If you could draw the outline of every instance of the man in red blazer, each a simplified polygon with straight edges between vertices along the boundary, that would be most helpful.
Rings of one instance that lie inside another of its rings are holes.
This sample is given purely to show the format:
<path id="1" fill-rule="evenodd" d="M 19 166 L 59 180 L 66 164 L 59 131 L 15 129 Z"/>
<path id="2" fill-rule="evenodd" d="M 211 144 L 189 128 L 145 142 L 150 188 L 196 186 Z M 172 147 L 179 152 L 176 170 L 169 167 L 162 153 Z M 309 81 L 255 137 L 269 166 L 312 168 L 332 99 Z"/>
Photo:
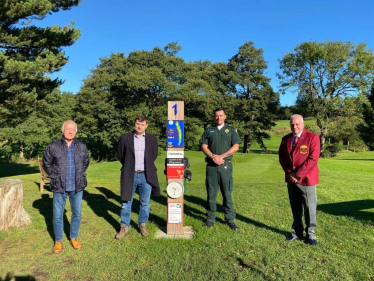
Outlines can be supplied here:
<path id="1" fill-rule="evenodd" d="M 317 135 L 304 129 L 304 123 L 302 115 L 294 114 L 290 119 L 291 133 L 283 137 L 279 149 L 279 161 L 285 173 L 285 180 L 287 184 L 290 203 L 293 216 L 293 222 L 291 232 L 291 236 L 285 241 L 301 240 L 303 237 L 303 224 L 302 217 L 304 208 L 306 240 L 305 241 L 311 245 L 316 245 L 317 241 L 315 233 L 316 223 L 316 210 L 317 204 L 316 185 L 318 184 L 319 174 L 317 163 L 320 156 L 320 141 Z"/>
<path id="2" fill-rule="evenodd" d="M 129 231 L 131 219 L 131 213 L 133 198 L 136 190 L 138 188 L 140 205 L 138 226 L 142 236 L 148 236 L 149 233 L 146 227 L 150 212 L 150 204 L 149 204 L 151 193 L 157 196 L 160 196 L 160 188 L 157 175 L 157 170 L 154 163 L 158 154 L 158 142 L 155 136 L 145 132 L 148 125 L 146 117 L 141 114 L 136 117 L 134 124 L 134 131 L 122 135 L 119 141 L 117 151 L 117 156 L 122 165 L 121 170 L 121 198 L 122 202 L 121 217 L 121 226 L 120 231 L 116 234 L 115 238 L 120 239 L 127 235 Z"/>

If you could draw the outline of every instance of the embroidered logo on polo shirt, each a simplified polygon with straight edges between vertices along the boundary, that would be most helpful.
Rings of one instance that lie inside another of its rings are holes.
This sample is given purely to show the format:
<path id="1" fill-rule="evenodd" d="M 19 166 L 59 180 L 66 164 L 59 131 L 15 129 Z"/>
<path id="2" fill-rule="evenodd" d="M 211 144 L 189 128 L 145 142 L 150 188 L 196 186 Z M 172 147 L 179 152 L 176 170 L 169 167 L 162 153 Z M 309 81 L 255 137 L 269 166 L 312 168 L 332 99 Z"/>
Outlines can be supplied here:
<path id="1" fill-rule="evenodd" d="M 307 154 L 308 150 L 308 149 L 307 145 L 301 145 L 300 148 L 300 153 L 303 154 Z"/>
<path id="2" fill-rule="evenodd" d="M 226 134 L 229 133 L 229 129 L 227 129 L 225 130 Z"/>

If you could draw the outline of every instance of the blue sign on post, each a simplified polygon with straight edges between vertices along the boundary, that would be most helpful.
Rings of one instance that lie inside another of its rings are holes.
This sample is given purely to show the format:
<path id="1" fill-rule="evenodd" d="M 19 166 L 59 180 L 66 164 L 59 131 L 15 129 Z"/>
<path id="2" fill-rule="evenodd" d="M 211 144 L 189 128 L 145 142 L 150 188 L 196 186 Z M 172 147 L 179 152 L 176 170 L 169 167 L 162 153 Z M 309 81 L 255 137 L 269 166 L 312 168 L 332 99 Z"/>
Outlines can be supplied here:
<path id="1" fill-rule="evenodd" d="M 184 146 L 184 121 L 182 120 L 168 120 L 167 123 L 167 147 L 170 148 L 183 148 Z"/>

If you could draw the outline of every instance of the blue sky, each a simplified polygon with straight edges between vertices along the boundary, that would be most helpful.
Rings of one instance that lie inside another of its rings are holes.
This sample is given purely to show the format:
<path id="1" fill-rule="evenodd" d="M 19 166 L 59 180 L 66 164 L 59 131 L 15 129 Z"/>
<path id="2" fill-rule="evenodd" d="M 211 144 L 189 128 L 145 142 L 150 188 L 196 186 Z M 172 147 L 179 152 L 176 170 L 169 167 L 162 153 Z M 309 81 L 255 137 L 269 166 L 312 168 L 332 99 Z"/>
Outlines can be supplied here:
<path id="1" fill-rule="evenodd" d="M 60 72 L 53 76 L 65 80 L 60 90 L 77 93 L 83 84 L 83 80 L 90 74 L 89 70 L 97 67 L 100 57 L 108 57 L 111 53 L 123 52 L 127 55 L 134 50 L 151 50 L 157 46 L 161 48 L 176 40 L 183 49 L 178 54 L 187 61 L 208 60 L 215 62 L 225 62 L 237 53 L 239 47 L 249 41 L 254 42 L 256 48 L 264 48 L 264 56 L 268 64 L 267 76 L 272 79 L 271 84 L 274 90 L 278 90 L 279 82 L 276 77 L 279 67 L 278 59 L 295 48 L 297 44 L 307 41 L 351 41 L 355 44 L 366 42 L 368 48 L 374 50 L 374 22 L 372 18 L 374 7 L 374 0 L 324 0 L 233 0 L 229 1 L 217 0 L 196 1 L 144 0 L 133 1 L 117 0 L 84 0 L 79 6 L 70 10 L 56 13 L 35 24 L 42 26 L 58 24 L 66 25 L 75 20 L 75 27 L 81 30 L 82 35 L 74 45 L 65 49 L 69 61 Z M 281 105 L 293 105 L 297 95 L 287 93 L 281 96 Z"/>

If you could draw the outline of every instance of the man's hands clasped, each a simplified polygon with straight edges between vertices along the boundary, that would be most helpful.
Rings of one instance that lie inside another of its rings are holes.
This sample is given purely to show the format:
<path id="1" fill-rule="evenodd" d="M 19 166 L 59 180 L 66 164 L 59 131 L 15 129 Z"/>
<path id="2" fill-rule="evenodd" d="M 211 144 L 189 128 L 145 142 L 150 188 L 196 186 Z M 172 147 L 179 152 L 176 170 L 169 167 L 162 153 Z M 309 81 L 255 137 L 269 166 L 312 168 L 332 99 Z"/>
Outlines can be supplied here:
<path id="1" fill-rule="evenodd" d="M 213 162 L 218 165 L 221 165 L 225 163 L 225 161 L 223 157 L 224 156 L 212 154 L 213 157 L 212 158 Z"/>
<path id="2" fill-rule="evenodd" d="M 293 183 L 297 183 L 299 178 L 299 177 L 296 173 L 292 173 L 288 175 L 289 180 Z"/>

